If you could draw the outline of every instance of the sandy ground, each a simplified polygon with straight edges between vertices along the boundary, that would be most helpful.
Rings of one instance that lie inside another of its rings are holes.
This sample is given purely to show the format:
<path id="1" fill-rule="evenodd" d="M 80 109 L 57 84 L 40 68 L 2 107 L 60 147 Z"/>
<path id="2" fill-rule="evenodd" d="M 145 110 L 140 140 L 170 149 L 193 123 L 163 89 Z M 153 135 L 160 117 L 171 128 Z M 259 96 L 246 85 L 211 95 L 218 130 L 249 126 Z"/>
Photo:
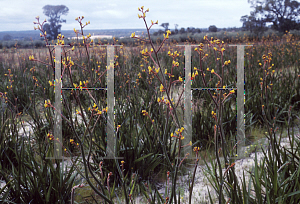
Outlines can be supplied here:
<path id="1" fill-rule="evenodd" d="M 205 175 L 208 169 L 206 165 L 199 165 L 197 168 L 193 190 L 192 199 L 192 203 L 209 203 L 209 199 L 208 188 L 213 198 L 216 198 L 216 194 L 213 188 L 207 179 Z M 242 182 L 243 174 L 244 171 L 245 176 L 245 180 L 247 184 L 249 183 L 250 175 L 247 171 L 251 171 L 255 166 L 255 153 L 250 153 L 248 158 L 240 159 L 236 160 L 235 164 L 235 168 L 236 174 L 239 179 L 239 185 L 241 186 Z M 182 196 L 182 203 L 188 203 L 189 194 L 188 189 L 188 184 L 192 177 L 192 173 L 195 168 L 190 168 L 190 172 L 191 176 L 185 175 L 187 176 L 179 176 L 177 184 L 178 188 L 184 189 L 184 196 Z M 268 141 L 265 137 L 265 139 L 260 139 L 259 143 L 266 151 L 268 146 Z M 159 192 L 165 197 L 170 196 L 170 194 L 164 196 L 166 184 L 164 183 L 159 183 L 160 188 Z M 290 144 L 287 137 L 282 139 L 280 146 L 289 148 Z M 258 165 L 263 158 L 263 152 L 257 152 Z M 135 203 L 146 203 L 142 196 L 135 199 Z M 298 135 L 298 139 L 300 137 L 299 130 L 294 127 L 295 135 Z M 239 152 L 244 152 L 249 148 L 245 147 L 239 148 Z M 220 158 L 222 164 L 222 160 L 224 163 L 224 158 Z M 222 169 L 224 175 L 226 169 Z M 211 163 L 207 164 L 211 167 Z M 254 190 L 252 182 L 252 190 Z M 262 189 L 263 192 L 266 189 Z M 279 134 L 276 135 L 279 137 Z"/>

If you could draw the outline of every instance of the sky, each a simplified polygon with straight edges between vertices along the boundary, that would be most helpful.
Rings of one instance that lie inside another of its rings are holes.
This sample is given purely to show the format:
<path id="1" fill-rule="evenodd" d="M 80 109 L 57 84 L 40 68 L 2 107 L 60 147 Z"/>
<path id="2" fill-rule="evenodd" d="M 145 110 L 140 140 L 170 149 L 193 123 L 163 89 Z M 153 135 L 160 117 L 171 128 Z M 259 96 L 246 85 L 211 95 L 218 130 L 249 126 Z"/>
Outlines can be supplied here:
<path id="1" fill-rule="evenodd" d="M 149 7 L 149 12 L 145 14 L 147 23 L 158 20 L 158 25 L 153 26 L 154 29 L 163 29 L 159 25 L 162 23 L 169 23 L 169 29 L 175 29 L 175 24 L 178 24 L 178 29 L 184 27 L 207 28 L 211 25 L 215 25 L 219 28 L 236 27 L 242 27 L 240 20 L 241 16 L 249 14 L 253 10 L 247 0 L 147 0 L 57 0 L 48 1 L 44 0 L 0 0 L 0 23 L 1 21 L 0 31 L 14 31 L 33 30 L 34 26 L 33 21 L 36 21 L 35 17 L 39 16 L 42 22 L 48 17 L 43 14 L 43 7 L 46 5 L 64 5 L 70 9 L 67 15 L 62 15 L 60 19 L 65 19 L 67 23 L 62 23 L 62 30 L 71 30 L 80 28 L 79 24 L 74 18 L 84 15 L 83 23 L 90 21 L 89 25 L 85 27 L 86 30 L 103 29 L 123 29 L 127 28 L 140 29 L 146 28 L 143 20 L 138 18 L 138 7 L 144 6 L 146 10 Z"/>

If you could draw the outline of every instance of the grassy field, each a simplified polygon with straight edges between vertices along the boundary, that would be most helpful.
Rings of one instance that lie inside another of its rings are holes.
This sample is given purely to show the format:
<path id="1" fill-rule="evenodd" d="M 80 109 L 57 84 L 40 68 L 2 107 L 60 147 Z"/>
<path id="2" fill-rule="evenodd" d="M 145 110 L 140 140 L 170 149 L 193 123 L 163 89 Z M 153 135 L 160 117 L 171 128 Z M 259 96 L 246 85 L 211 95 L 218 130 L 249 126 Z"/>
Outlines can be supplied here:
<path id="1" fill-rule="evenodd" d="M 31 50 L 27 49 L 17 49 L 12 53 L 0 52 L 0 75 L 4 82 L 0 84 L 1 106 L 0 129 L 1 137 L 0 146 L 1 168 L 0 177 L 6 184 L 0 191 L 2 202 L 21 203 L 133 203 L 138 194 L 142 196 L 150 203 L 180 203 L 184 188 L 188 193 L 185 203 L 192 203 L 193 189 L 198 167 L 209 162 L 212 166 L 205 176 L 220 203 L 296 203 L 300 202 L 299 179 L 299 141 L 294 134 L 287 133 L 290 140 L 291 149 L 282 148 L 276 136 L 285 128 L 296 126 L 299 121 L 300 99 L 300 89 L 299 42 L 289 32 L 276 41 L 268 40 L 253 42 L 254 46 L 245 48 L 245 122 L 246 144 L 253 145 L 258 139 L 267 138 L 270 151 L 264 154 L 264 165 L 268 168 L 259 168 L 257 161 L 250 173 L 253 182 L 242 180 L 239 184 L 235 166 L 238 157 L 236 150 L 241 141 L 236 139 L 236 91 L 226 90 L 193 92 L 192 121 L 192 141 L 187 141 L 187 131 L 184 127 L 184 96 L 180 97 L 186 82 L 192 78 L 192 88 L 232 88 L 236 86 L 236 72 L 237 54 L 236 49 L 218 39 L 206 36 L 193 47 L 191 60 L 192 70 L 191 76 L 185 76 L 185 51 L 183 47 L 178 47 L 178 42 L 171 41 L 168 31 L 159 43 L 152 43 L 151 39 L 141 39 L 132 34 L 132 38 L 137 42 L 132 47 L 126 46 L 116 47 L 114 53 L 114 94 L 115 98 L 114 117 L 115 155 L 116 159 L 103 159 L 107 154 L 107 123 L 109 112 L 106 100 L 106 91 L 89 89 L 75 90 L 76 87 L 103 88 L 107 87 L 107 48 L 99 45 L 92 48 L 93 43 L 86 34 L 82 46 L 62 48 L 62 77 L 63 87 L 68 87 L 74 90 L 62 90 L 62 141 L 58 141 L 54 133 L 55 122 L 54 97 L 54 50 L 48 48 Z M 63 155 L 72 160 L 70 167 L 66 172 L 60 165 L 61 160 L 46 159 L 53 155 L 55 141 L 62 145 Z M 170 182 L 164 194 L 158 192 L 158 183 L 166 180 Z M 177 184 L 178 179 L 189 171 L 191 176 L 186 184 Z M 32 130 L 20 134 L 25 122 Z M 185 155 L 185 150 L 192 145 L 193 155 Z M 64 44 L 64 36 L 58 36 L 58 44 Z M 245 36 L 243 44 L 249 43 Z M 215 162 L 210 161 L 208 155 Z"/>

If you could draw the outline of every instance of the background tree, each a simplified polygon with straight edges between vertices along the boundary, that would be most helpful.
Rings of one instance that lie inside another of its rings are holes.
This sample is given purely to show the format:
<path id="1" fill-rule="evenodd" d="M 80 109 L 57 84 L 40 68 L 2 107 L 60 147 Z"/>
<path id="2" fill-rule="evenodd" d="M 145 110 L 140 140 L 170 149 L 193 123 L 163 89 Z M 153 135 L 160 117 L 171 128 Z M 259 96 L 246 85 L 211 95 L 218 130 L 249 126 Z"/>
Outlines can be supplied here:
<path id="1" fill-rule="evenodd" d="M 31 41 L 30 37 L 25 37 L 24 36 L 23 41 Z"/>
<path id="2" fill-rule="evenodd" d="M 188 27 L 187 30 L 188 33 L 193 33 L 194 34 L 196 32 L 194 27 Z"/>
<path id="3" fill-rule="evenodd" d="M 180 35 L 181 34 L 185 33 L 185 28 L 182 27 L 179 31 Z"/>
<path id="4" fill-rule="evenodd" d="M 169 26 L 169 23 L 163 23 L 159 26 L 161 26 L 166 29 L 164 30 L 167 31 Z"/>
<path id="5" fill-rule="evenodd" d="M 243 22 L 242 30 L 247 30 L 251 32 L 251 33 L 253 32 L 257 34 L 261 32 L 263 32 L 267 30 L 266 24 L 265 20 L 257 18 L 253 15 L 247 16 L 249 15 L 246 15 L 241 17 L 240 21 Z"/>
<path id="6" fill-rule="evenodd" d="M 208 30 L 211 32 L 217 32 L 217 27 L 214 25 L 210 25 L 212 26 L 209 26 Z"/>
<path id="7" fill-rule="evenodd" d="M 174 24 L 175 28 L 175 34 L 178 34 L 178 24 Z"/>
<path id="8" fill-rule="evenodd" d="M 67 7 L 63 5 L 51 6 L 53 5 L 47 5 L 43 7 L 44 12 L 43 13 L 50 18 L 48 20 L 49 23 L 44 24 L 43 28 L 47 33 L 49 39 L 53 39 L 54 40 L 56 39 L 58 34 L 60 34 L 61 27 L 62 25 L 58 23 L 64 23 L 67 21 L 59 18 L 62 15 L 67 15 L 69 10 L 68 7 Z"/>
<path id="9" fill-rule="evenodd" d="M 164 34 L 164 31 L 160 30 L 158 30 L 158 35 L 160 35 Z"/>
<path id="10" fill-rule="evenodd" d="M 3 40 L 6 41 L 12 40 L 12 36 L 8 34 L 7 34 L 3 36 Z"/>
<path id="11" fill-rule="evenodd" d="M 251 4 L 251 8 L 255 8 L 253 12 L 251 12 L 251 16 L 257 17 L 261 14 L 261 18 L 260 21 L 273 23 L 272 28 L 281 32 L 288 31 L 294 29 L 300 29 L 298 16 L 300 11 L 300 3 L 296 1 L 286 0 L 265 0 L 261 1 L 255 0 L 248 0 L 249 1 L 247 2 Z"/>
<path id="12" fill-rule="evenodd" d="M 196 28 L 195 31 L 197 33 L 201 33 L 201 32 L 200 28 Z"/>

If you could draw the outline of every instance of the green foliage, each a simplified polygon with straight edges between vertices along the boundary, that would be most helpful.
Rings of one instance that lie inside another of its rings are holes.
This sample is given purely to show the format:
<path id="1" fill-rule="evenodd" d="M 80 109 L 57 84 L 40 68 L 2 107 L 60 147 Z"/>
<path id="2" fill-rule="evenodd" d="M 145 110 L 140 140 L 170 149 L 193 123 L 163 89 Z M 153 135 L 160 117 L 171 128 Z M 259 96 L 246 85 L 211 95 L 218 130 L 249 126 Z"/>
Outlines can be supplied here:
<path id="1" fill-rule="evenodd" d="M 56 160 L 55 164 L 51 159 L 46 158 L 47 151 L 49 151 L 49 146 L 41 144 L 43 148 L 42 152 L 35 152 L 30 145 L 30 140 L 23 138 L 13 142 L 15 142 L 13 146 L 10 145 L 1 150 L 7 152 L 3 158 L 9 159 L 7 163 L 10 167 L 9 169 L 2 165 L 2 170 L 0 173 L 1 178 L 8 184 L 0 191 L 4 192 L 4 195 L 1 199 L 2 202 L 27 203 L 69 203 L 72 188 L 77 174 L 73 165 L 68 169 L 66 174 L 64 174 L 64 165 L 60 166 L 60 161 Z M 40 155 L 41 160 L 37 161 L 34 155 Z"/>

